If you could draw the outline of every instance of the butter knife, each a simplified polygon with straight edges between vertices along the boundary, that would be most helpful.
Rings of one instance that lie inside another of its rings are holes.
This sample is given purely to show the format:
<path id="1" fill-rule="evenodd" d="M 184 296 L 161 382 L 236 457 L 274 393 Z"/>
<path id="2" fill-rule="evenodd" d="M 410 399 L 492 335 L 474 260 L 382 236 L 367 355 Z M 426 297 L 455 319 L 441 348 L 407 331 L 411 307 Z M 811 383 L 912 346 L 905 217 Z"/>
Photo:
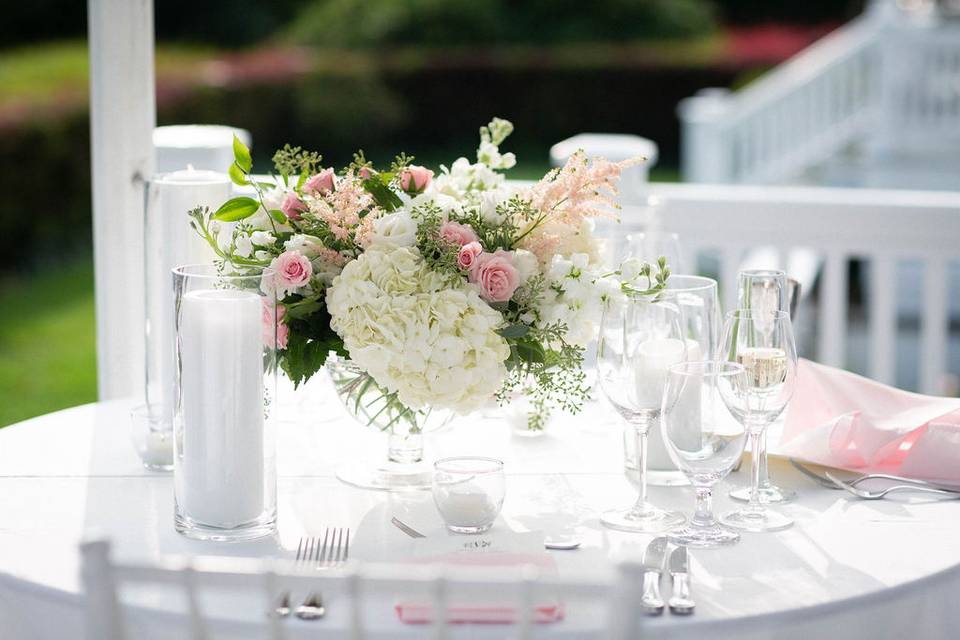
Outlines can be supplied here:
<path id="1" fill-rule="evenodd" d="M 695 605 L 691 595 L 689 572 L 688 552 L 686 546 L 680 546 L 673 551 L 670 558 L 670 572 L 672 580 L 672 592 L 668 603 L 671 613 L 677 615 L 688 615 L 693 613 Z"/>
<path id="2" fill-rule="evenodd" d="M 641 598 L 641 609 L 644 614 L 654 616 L 663 614 L 664 604 L 660 590 L 660 585 L 666 557 L 667 537 L 658 537 L 649 543 L 645 551 L 642 563 L 643 569 L 643 588 Z"/>

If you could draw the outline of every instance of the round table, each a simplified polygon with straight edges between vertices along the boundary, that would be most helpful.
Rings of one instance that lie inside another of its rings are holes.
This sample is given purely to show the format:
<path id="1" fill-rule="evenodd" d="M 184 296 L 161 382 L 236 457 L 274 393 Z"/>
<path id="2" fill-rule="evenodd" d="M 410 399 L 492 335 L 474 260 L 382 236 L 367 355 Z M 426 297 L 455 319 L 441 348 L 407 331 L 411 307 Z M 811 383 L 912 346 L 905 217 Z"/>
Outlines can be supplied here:
<path id="1" fill-rule="evenodd" d="M 345 461 L 385 450 L 382 436 L 351 422 L 333 397 L 315 392 L 310 403 L 288 406 L 278 429 L 279 536 L 275 539 L 239 544 L 201 542 L 186 539 L 173 531 L 173 476 L 143 469 L 130 443 L 129 402 L 116 401 L 79 406 L 0 429 L 0 629 L 2 638 L 64 638 L 83 626 L 77 543 L 89 535 L 110 537 L 118 560 L 150 561 L 169 555 L 277 556 L 289 553 L 301 535 L 322 531 L 325 526 L 349 526 L 355 531 L 354 560 L 400 558 L 403 535 L 387 524 L 394 514 L 416 526 L 437 518 L 429 492 L 390 493 L 361 490 L 338 483 L 333 472 Z M 797 489 L 801 499 L 783 509 L 797 520 L 794 528 L 774 534 L 746 534 L 735 547 L 692 552 L 692 572 L 697 611 L 690 619 L 669 615 L 647 621 L 652 638 L 901 638 L 954 638 L 960 625 L 956 596 L 960 589 L 960 501 L 933 501 L 912 497 L 875 501 L 860 501 L 843 492 L 820 488 L 775 459 L 770 469 L 778 483 Z M 602 529 L 597 516 L 603 510 L 632 503 L 636 494 L 622 472 L 620 425 L 604 404 L 593 403 L 580 416 L 555 418 L 542 438 L 517 438 L 503 419 L 481 415 L 458 419 L 450 428 L 427 436 L 427 457 L 461 454 L 489 455 L 504 459 L 508 475 L 507 497 L 499 527 L 554 532 L 574 525 L 584 541 L 580 550 L 552 552 L 561 575 L 612 576 L 616 560 L 641 554 L 651 537 Z M 565 620 L 538 628 L 543 637 L 588 637 L 597 635 L 597 612 L 568 606 Z M 347 608 L 330 602 L 328 618 L 316 624 L 291 620 L 291 636 L 318 637 L 343 628 Z M 427 628 L 399 624 L 390 607 L 372 613 L 371 629 L 381 637 L 424 635 Z M 651 487 L 651 501 L 690 513 L 694 502 L 690 488 Z M 168 637 L 171 622 L 149 624 L 150 607 L 140 608 L 140 637 Z M 734 506 L 725 494 L 731 484 L 747 482 L 746 467 L 717 488 L 715 506 L 719 513 Z M 509 631 L 498 625 L 469 625 L 458 630 L 470 637 L 504 637 Z M 230 637 L 245 637 L 242 612 Z M 157 594 L 158 615 L 170 604 Z M 261 613 L 249 620 L 251 629 L 262 624 Z"/>

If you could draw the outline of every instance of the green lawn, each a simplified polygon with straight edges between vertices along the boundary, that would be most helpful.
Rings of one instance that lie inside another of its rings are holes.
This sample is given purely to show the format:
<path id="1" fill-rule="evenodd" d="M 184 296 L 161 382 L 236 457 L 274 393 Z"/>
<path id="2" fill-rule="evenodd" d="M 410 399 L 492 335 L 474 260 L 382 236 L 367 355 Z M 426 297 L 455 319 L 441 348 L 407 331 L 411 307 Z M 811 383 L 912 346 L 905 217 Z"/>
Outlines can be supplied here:
<path id="1" fill-rule="evenodd" d="M 0 426 L 59 409 L 96 400 L 96 371 L 93 275 L 92 260 L 86 260 L 38 275 L 0 281 Z"/>

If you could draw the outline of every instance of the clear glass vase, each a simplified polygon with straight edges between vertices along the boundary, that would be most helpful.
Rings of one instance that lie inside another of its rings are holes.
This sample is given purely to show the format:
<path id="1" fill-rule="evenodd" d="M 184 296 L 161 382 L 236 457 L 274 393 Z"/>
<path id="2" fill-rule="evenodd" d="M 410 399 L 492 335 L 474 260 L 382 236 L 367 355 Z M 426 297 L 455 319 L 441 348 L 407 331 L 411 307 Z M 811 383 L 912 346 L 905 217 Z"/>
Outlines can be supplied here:
<path id="1" fill-rule="evenodd" d="M 189 538 L 226 541 L 247 540 L 275 533 L 277 519 L 274 417 L 271 410 L 276 394 L 276 300 L 272 290 L 273 271 L 265 269 L 246 269 L 240 273 L 222 272 L 212 265 L 193 265 L 176 268 L 173 273 L 176 317 L 175 386 L 173 418 L 174 449 L 175 529 Z"/>
<path id="2" fill-rule="evenodd" d="M 431 469 L 424 461 L 424 434 L 446 427 L 454 417 L 453 411 L 424 407 L 416 410 L 405 406 L 392 394 L 379 387 L 372 377 L 351 361 L 331 354 L 327 359 L 326 368 L 338 396 L 349 414 L 363 425 L 377 429 L 386 435 L 386 455 L 379 454 L 367 461 L 350 461 L 338 470 L 337 475 L 342 482 L 362 488 L 395 491 L 430 488 L 432 477 Z"/>

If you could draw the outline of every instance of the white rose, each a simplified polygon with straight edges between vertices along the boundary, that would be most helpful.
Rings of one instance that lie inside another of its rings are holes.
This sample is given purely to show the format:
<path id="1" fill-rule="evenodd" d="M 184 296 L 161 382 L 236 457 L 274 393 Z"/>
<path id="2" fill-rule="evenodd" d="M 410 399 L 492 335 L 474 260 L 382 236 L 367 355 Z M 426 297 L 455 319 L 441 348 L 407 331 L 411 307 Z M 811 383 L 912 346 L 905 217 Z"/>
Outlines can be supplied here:
<path id="1" fill-rule="evenodd" d="M 520 275 L 521 283 L 525 282 L 531 277 L 539 272 L 539 266 L 538 261 L 535 255 L 527 250 L 517 249 L 514 252 L 512 263 Z"/>
<path id="2" fill-rule="evenodd" d="M 402 210 L 377 218 L 373 223 L 373 232 L 370 238 L 370 245 L 399 248 L 410 247 L 415 244 L 418 225 L 409 212 Z"/>
<path id="3" fill-rule="evenodd" d="M 271 246 L 276 242 L 276 238 L 268 231 L 254 231 L 251 235 L 251 240 L 254 245 L 263 246 Z"/>
<path id="4" fill-rule="evenodd" d="M 315 258 L 318 254 L 320 250 L 324 248 L 323 241 L 319 238 L 314 236 L 303 234 L 295 234 L 283 244 L 286 251 L 297 251 L 311 259 Z"/>
<path id="5" fill-rule="evenodd" d="M 255 258 L 259 261 L 263 262 L 264 261 L 270 261 L 273 257 L 271 253 L 267 251 L 263 250 L 259 250 L 254 253 Z"/>

